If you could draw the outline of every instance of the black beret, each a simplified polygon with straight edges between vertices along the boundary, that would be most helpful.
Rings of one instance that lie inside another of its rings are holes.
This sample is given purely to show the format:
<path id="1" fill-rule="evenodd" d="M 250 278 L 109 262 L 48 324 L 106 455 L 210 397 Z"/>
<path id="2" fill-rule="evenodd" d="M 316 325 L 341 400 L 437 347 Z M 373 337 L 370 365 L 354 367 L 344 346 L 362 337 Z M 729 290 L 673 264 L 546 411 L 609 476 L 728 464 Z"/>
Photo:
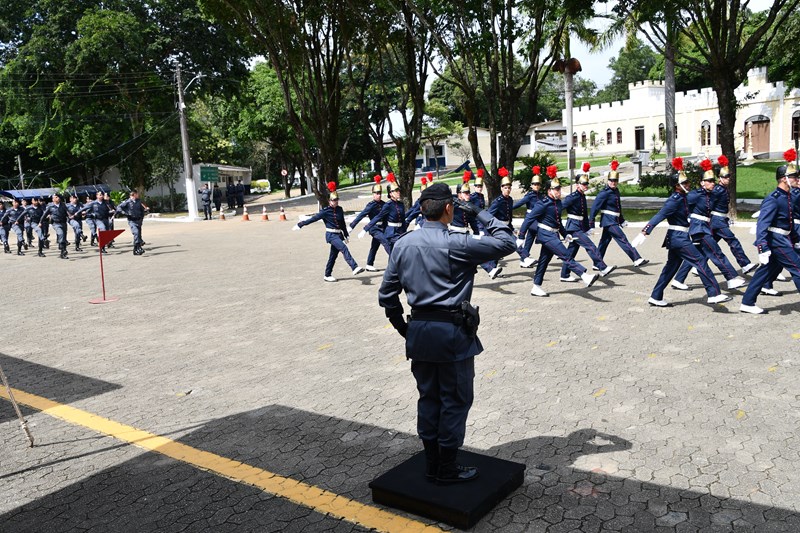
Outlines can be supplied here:
<path id="1" fill-rule="evenodd" d="M 438 182 L 427 187 L 422 193 L 420 197 L 420 202 L 431 199 L 434 200 L 445 200 L 452 199 L 452 193 L 449 186 L 442 182 Z"/>

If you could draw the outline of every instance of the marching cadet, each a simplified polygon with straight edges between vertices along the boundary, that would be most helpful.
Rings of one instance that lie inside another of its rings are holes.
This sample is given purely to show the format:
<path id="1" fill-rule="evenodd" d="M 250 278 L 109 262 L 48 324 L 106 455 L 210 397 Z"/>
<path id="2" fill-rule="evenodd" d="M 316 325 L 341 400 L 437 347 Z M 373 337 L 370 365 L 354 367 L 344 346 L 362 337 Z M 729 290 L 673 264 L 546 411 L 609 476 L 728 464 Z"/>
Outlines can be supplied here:
<path id="1" fill-rule="evenodd" d="M 8 233 L 10 230 L 10 225 L 6 222 L 5 218 L 6 211 L 6 207 L 4 202 L 0 201 L 0 241 L 3 245 L 4 253 L 11 253 L 11 251 L 8 242 Z"/>
<path id="2" fill-rule="evenodd" d="M 717 160 L 719 165 L 719 182 L 713 189 L 711 196 L 711 228 L 714 238 L 718 242 L 721 238 L 727 243 L 735 259 L 741 268 L 742 274 L 746 274 L 757 267 L 757 263 L 752 262 L 746 255 L 740 242 L 731 230 L 732 221 L 728 218 L 728 212 L 730 201 L 730 195 L 729 190 L 730 180 L 729 159 L 724 155 L 720 155 Z"/>
<path id="3" fill-rule="evenodd" d="M 512 181 L 508 171 L 504 166 L 498 169 L 498 174 L 501 178 L 501 194 L 494 199 L 488 210 L 490 214 L 502 222 L 506 223 L 513 232 L 513 210 L 514 202 L 511 196 Z M 530 256 L 524 258 L 518 249 L 517 253 L 520 257 L 520 266 L 524 268 L 532 266 L 535 262 Z"/>
<path id="4" fill-rule="evenodd" d="M 610 163 L 611 169 L 608 175 L 606 187 L 598 193 L 592 205 L 590 216 L 590 227 L 594 228 L 597 215 L 600 214 L 600 226 L 603 230 L 597 246 L 600 255 L 603 259 L 612 238 L 623 251 L 633 262 L 634 268 L 646 265 L 650 261 L 642 258 L 637 250 L 631 245 L 622 229 L 627 225 L 622 212 L 618 182 L 619 182 L 618 161 L 614 160 Z"/>
<path id="5" fill-rule="evenodd" d="M 541 287 L 547 267 L 554 254 L 567 265 L 568 270 L 577 273 L 587 287 L 591 287 L 598 278 L 599 274 L 589 274 L 585 267 L 568 257 L 568 252 L 562 243 L 559 236 L 565 237 L 568 243 L 570 240 L 561 222 L 561 187 L 558 177 L 552 177 L 547 195 L 537 203 L 531 216 L 537 223 L 537 239 L 541 244 L 541 250 L 535 273 L 531 295 L 545 298 L 549 294 Z M 549 169 L 548 175 L 555 176 L 555 167 L 553 171 Z"/>
<path id="6" fill-rule="evenodd" d="M 453 209 L 453 219 L 448 226 L 449 230 L 457 233 L 468 234 L 471 229 L 473 235 L 479 235 L 479 231 L 475 215 L 463 209 L 456 202 Z M 462 178 L 462 184 L 457 185 L 456 198 L 466 203 L 470 203 L 471 197 L 470 184 L 471 172 L 467 171 Z M 480 265 L 489 275 L 490 279 L 496 279 L 503 270 L 495 260 L 485 262 Z"/>
<path id="7" fill-rule="evenodd" d="M 532 167 L 531 192 L 527 193 L 523 199 L 514 204 L 514 208 L 524 205 L 527 205 L 526 215 L 520 228 L 517 240 L 518 249 L 518 253 L 521 259 L 520 264 L 520 268 L 532 268 L 537 261 L 530 256 L 531 249 L 536 236 L 536 226 L 530 216 L 536 204 L 542 197 L 542 188 L 541 167 L 537 165 Z"/>
<path id="8" fill-rule="evenodd" d="M 200 195 L 203 209 L 204 217 L 203 221 L 204 220 L 212 220 L 211 202 L 212 204 L 212 192 L 207 183 L 204 183 L 201 189 L 197 190 Z"/>
<path id="9" fill-rule="evenodd" d="M 84 242 L 88 239 L 83 233 L 82 226 L 82 221 L 83 215 L 78 213 L 83 206 L 79 203 L 76 193 L 70 194 L 70 202 L 65 206 L 67 210 L 69 224 L 73 230 L 75 238 L 75 251 L 78 252 L 83 251 L 79 243 Z"/>
<path id="10" fill-rule="evenodd" d="M 385 202 L 382 199 L 382 195 L 381 176 L 377 174 L 374 178 L 375 183 L 372 187 L 373 198 L 349 225 L 352 231 L 365 216 L 371 220 L 378 216 Z M 376 272 L 378 269 L 373 265 L 376 257 L 378 248 L 382 245 L 388 251 L 390 247 L 384 233 L 386 227 L 385 222 L 371 228 L 369 233 L 372 237 L 365 270 L 371 272 Z M 359 234 L 359 238 L 363 237 L 367 232 L 363 230 Z"/>
<path id="11" fill-rule="evenodd" d="M 79 214 L 87 213 L 86 217 L 87 221 L 91 217 L 97 232 L 107 230 L 107 221 L 111 213 L 111 209 L 104 199 L 104 193 L 101 191 L 97 191 L 95 200 L 84 205 L 73 217 L 75 217 Z M 95 245 L 96 234 L 93 234 L 91 245 Z M 105 253 L 105 246 L 102 251 Z"/>
<path id="12" fill-rule="evenodd" d="M 129 198 L 121 203 L 118 207 L 118 211 L 125 213 L 127 217 L 127 220 L 133 236 L 133 255 L 141 255 L 145 253 L 143 246 L 144 242 L 141 235 L 143 220 L 146 212 L 150 209 L 141 202 L 137 189 L 131 190 Z"/>
<path id="13" fill-rule="evenodd" d="M 482 210 L 486 209 L 486 202 L 483 193 L 483 187 L 484 171 L 482 168 L 478 168 L 476 174 L 474 186 L 475 191 L 470 196 L 470 202 L 480 209 Z M 477 223 L 479 231 L 481 235 L 485 234 L 485 229 L 478 219 Z"/>
<path id="14" fill-rule="evenodd" d="M 337 278 L 333 277 L 332 271 L 337 258 L 340 252 L 352 270 L 353 276 L 363 272 L 365 268 L 359 267 L 351 255 L 346 244 L 349 238 L 343 210 L 338 204 L 339 200 L 335 182 L 329 182 L 327 186 L 330 193 L 329 198 L 329 205 L 304 221 L 299 222 L 291 229 L 296 231 L 307 225 L 323 219 L 326 229 L 326 242 L 330 244 L 330 252 L 323 279 L 327 282 L 336 282 Z"/>
<path id="15" fill-rule="evenodd" d="M 15 233 L 17 240 L 17 255 L 20 256 L 24 255 L 22 251 L 23 247 L 27 250 L 28 246 L 25 240 L 24 232 L 25 210 L 20 204 L 19 200 L 15 198 L 12 201 L 12 207 L 6 210 L 2 218 L 0 218 L 0 224 L 6 224 Z"/>
<path id="16" fill-rule="evenodd" d="M 405 221 L 405 208 L 403 203 L 400 198 L 401 192 L 399 187 L 396 182 L 394 174 L 390 172 L 387 176 L 387 191 L 389 195 L 389 201 L 385 202 L 379 214 L 368 223 L 364 228 L 366 232 L 371 232 L 372 228 L 376 226 L 385 224 L 384 234 L 387 244 L 383 246 L 386 248 L 387 254 L 391 255 L 394 244 L 407 229 Z"/>
<path id="17" fill-rule="evenodd" d="M 427 480 L 441 485 L 475 480 L 479 475 L 478 468 L 458 464 L 458 451 L 464 442 L 467 418 L 474 396 L 474 357 L 484 350 L 476 332 L 479 320 L 477 309 L 470 304 L 476 266 L 483 262 L 497 260 L 514 251 L 516 242 L 510 228 L 470 202 L 460 206 L 484 225 L 487 234 L 479 239 L 446 230 L 453 217 L 453 200 L 450 188 L 442 183 L 434 183 L 423 192 L 421 206 L 426 222 L 420 231 L 411 232 L 398 241 L 390 258 L 379 292 L 379 302 L 390 322 L 405 340 L 405 346 L 419 393 L 417 405 L 417 431 L 425 451 L 426 461 L 424 474 Z M 409 323 L 404 320 L 400 294 L 404 290 L 411 310 Z"/>
<path id="18" fill-rule="evenodd" d="M 32 244 L 30 233 L 34 233 L 37 238 L 38 250 L 37 257 L 46 257 L 42 250 L 49 247 L 49 243 L 45 238 L 42 228 L 42 221 L 44 217 L 44 210 L 38 197 L 33 197 L 30 204 L 26 210 L 26 226 L 29 232 L 28 237 L 28 245 Z"/>
<path id="19" fill-rule="evenodd" d="M 62 203 L 61 198 L 57 193 L 52 196 L 52 202 L 47 205 L 44 210 L 43 220 L 48 219 L 55 229 L 61 259 L 68 259 L 67 242 L 67 221 L 69 218 L 69 213 L 64 203 Z M 76 246 L 78 241 L 76 239 Z"/>
<path id="20" fill-rule="evenodd" d="M 709 305 L 731 300 L 729 296 L 721 294 L 719 286 L 707 265 L 706 258 L 695 246 L 689 235 L 689 209 L 686 197 L 689 191 L 689 179 L 683 171 L 683 160 L 679 157 L 672 160 L 672 166 L 676 173 L 670 178 L 675 190 L 661 209 L 648 223 L 632 244 L 635 248 L 642 243 L 657 224 L 666 219 L 668 223 L 668 229 L 662 246 L 668 249 L 668 255 L 666 263 L 648 301 L 651 306 L 660 307 L 669 307 L 670 305 L 663 297 L 664 290 L 674 277 L 683 261 L 689 262 L 692 266 L 696 267 L 707 292 Z"/>
<path id="21" fill-rule="evenodd" d="M 704 173 L 701 179 L 701 186 L 687 194 L 687 201 L 690 211 L 690 226 L 689 233 L 692 240 L 712 263 L 716 265 L 727 281 L 728 290 L 743 286 L 746 282 L 744 278 L 739 277 L 736 271 L 722 251 L 713 235 L 711 226 L 713 193 L 715 186 L 715 177 L 711 161 L 706 159 L 699 163 Z M 684 262 L 679 269 L 674 279 L 671 283 L 674 288 L 681 290 L 689 289 L 685 282 L 691 268 L 690 263 Z"/>
<path id="22" fill-rule="evenodd" d="M 415 223 L 415 230 L 421 228 L 424 223 L 424 218 L 421 213 L 420 206 L 420 201 L 418 198 L 406 214 L 405 220 L 406 226 L 410 225 L 412 219 Z M 421 178 L 420 193 L 427 189 L 429 179 L 425 176 Z"/>
<path id="23" fill-rule="evenodd" d="M 89 232 L 91 238 L 90 242 L 90 246 L 95 246 L 97 239 L 97 225 L 92 211 L 82 211 L 87 205 L 93 201 L 87 194 L 86 202 L 82 203 L 78 212 L 72 216 L 76 218 L 81 217 L 86 222 Z"/>
<path id="24" fill-rule="evenodd" d="M 798 155 L 793 148 L 783 154 L 787 164 L 778 167 L 776 171 L 777 188 L 762 201 L 759 215 L 756 225 L 756 244 L 758 251 L 760 264 L 765 266 L 756 271 L 742 300 L 740 311 L 752 314 L 762 314 L 767 312 L 755 304 L 762 287 L 770 280 L 775 280 L 783 268 L 789 272 L 796 287 L 800 292 L 800 256 L 797 251 L 800 247 L 795 227 L 799 222 L 794 221 L 798 218 L 796 198 L 790 190 L 798 186 L 798 169 L 795 162 Z"/>
<path id="25" fill-rule="evenodd" d="M 566 233 L 572 237 L 567 250 L 569 259 L 574 260 L 580 247 L 584 248 L 591 259 L 596 269 L 600 271 L 600 275 L 605 277 L 617 267 L 606 265 L 597 248 L 588 234 L 590 227 L 588 215 L 589 211 L 586 196 L 589 186 L 589 174 L 590 164 L 586 161 L 582 167 L 583 173 L 578 179 L 576 190 L 563 199 L 562 206 L 567 213 Z M 565 261 L 562 265 L 560 281 L 565 282 L 577 282 L 579 279 L 570 275 L 568 265 Z"/>
<path id="26" fill-rule="evenodd" d="M 114 230 L 114 222 L 116 211 L 116 206 L 114 202 L 111 198 L 109 192 L 103 192 L 103 198 L 104 202 L 108 205 L 109 209 L 109 213 L 106 222 L 106 226 L 107 230 Z M 110 248 L 114 248 L 115 239 L 113 239 L 106 245 Z"/>

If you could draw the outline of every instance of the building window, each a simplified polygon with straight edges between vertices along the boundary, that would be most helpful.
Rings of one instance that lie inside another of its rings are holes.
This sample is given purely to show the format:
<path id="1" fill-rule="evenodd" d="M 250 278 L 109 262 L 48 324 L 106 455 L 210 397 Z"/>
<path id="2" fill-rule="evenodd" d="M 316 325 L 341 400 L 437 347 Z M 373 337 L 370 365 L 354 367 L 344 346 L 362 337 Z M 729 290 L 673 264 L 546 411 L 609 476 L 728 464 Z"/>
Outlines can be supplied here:
<path id="1" fill-rule="evenodd" d="M 611 129 L 607 129 L 606 136 L 606 144 L 608 145 L 612 144 L 612 131 Z"/>
<path id="2" fill-rule="evenodd" d="M 582 132 L 581 135 L 581 142 L 582 144 L 586 144 L 587 140 L 587 137 L 586 132 Z"/>
<path id="3" fill-rule="evenodd" d="M 577 141 L 578 137 L 577 138 L 577 133 L 573 133 L 572 139 L 572 143 L 573 147 L 577 145 Z"/>
<path id="4" fill-rule="evenodd" d="M 521 146 L 527 146 L 531 144 L 531 136 L 529 135 L 524 135 L 522 138 L 521 142 Z"/>
<path id="5" fill-rule="evenodd" d="M 711 140 L 710 125 L 709 121 L 703 121 L 701 125 L 700 132 L 700 142 L 701 146 L 708 146 L 711 144 Z"/>
<path id="6" fill-rule="evenodd" d="M 791 123 L 791 139 L 796 140 L 800 139 L 800 111 L 795 111 L 792 116 Z"/>
<path id="7" fill-rule="evenodd" d="M 718 120 L 716 126 L 716 144 L 719 145 L 721 144 L 720 140 L 721 134 L 721 122 L 722 121 Z"/>
<path id="8" fill-rule="evenodd" d="M 664 142 L 666 138 L 665 126 L 664 123 L 660 123 L 658 127 L 658 134 L 659 140 L 660 142 Z"/>
<path id="9" fill-rule="evenodd" d="M 678 128 L 676 123 L 674 126 L 674 138 L 677 139 L 678 137 Z"/>
<path id="10" fill-rule="evenodd" d="M 438 145 L 434 146 L 434 152 L 435 156 L 442 156 L 443 154 L 444 149 L 443 145 Z"/>
<path id="11" fill-rule="evenodd" d="M 616 137 L 616 142 L 617 144 L 621 144 L 622 142 L 622 130 L 621 128 L 617 128 Z"/>

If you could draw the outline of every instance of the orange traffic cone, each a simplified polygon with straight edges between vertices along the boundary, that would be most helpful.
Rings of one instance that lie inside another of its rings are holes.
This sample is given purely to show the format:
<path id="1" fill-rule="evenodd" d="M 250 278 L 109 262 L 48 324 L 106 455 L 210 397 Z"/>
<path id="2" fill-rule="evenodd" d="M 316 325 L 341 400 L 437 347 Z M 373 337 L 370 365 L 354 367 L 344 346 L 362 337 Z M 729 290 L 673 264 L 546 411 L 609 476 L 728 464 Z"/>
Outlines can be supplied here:
<path id="1" fill-rule="evenodd" d="M 263 206 L 262 209 L 261 221 L 269 221 L 269 218 L 267 214 L 266 207 L 267 206 Z"/>
<path id="2" fill-rule="evenodd" d="M 224 221 L 226 220 L 225 216 L 224 211 L 225 210 L 221 209 L 219 211 L 219 220 Z"/>
<path id="3" fill-rule="evenodd" d="M 244 206 L 243 209 L 242 221 L 250 221 L 246 206 Z"/>
<path id="4" fill-rule="evenodd" d="M 280 213 L 279 220 L 282 221 L 286 221 L 287 219 L 285 212 L 283 207 L 280 208 Z"/>

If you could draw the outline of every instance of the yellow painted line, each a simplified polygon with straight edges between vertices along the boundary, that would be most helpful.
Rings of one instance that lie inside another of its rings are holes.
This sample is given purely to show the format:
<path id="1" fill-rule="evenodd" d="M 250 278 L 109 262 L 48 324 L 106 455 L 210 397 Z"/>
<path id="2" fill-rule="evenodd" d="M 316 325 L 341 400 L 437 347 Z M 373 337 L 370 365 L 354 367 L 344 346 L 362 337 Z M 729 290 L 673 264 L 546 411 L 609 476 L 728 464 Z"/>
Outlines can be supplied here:
<path id="1" fill-rule="evenodd" d="M 318 348 L 318 351 L 321 351 L 329 349 L 334 345 L 331 343 L 327 344 L 320 345 Z"/>
<path id="2" fill-rule="evenodd" d="M 593 394 L 594 397 L 599 397 L 603 395 L 607 392 L 607 389 L 605 388 L 600 388 L 594 393 Z"/>
<path id="3" fill-rule="evenodd" d="M 342 496 L 326 490 L 209 452 L 205 451 L 66 405 L 16 389 L 12 389 L 16 401 L 71 424 L 79 425 L 147 450 L 152 451 L 237 482 L 253 486 L 271 494 L 285 498 L 292 502 L 325 514 L 380 531 L 389 532 L 439 532 L 443 530 Z M 0 397 L 9 400 L 6 390 L 1 388 Z"/>
<path id="4" fill-rule="evenodd" d="M 553 347 L 557 345 L 558 343 L 558 341 L 551 341 L 545 346 L 548 347 Z"/>
<path id="5" fill-rule="evenodd" d="M 746 416 L 746 412 L 744 410 L 740 409 L 739 409 L 735 412 L 735 416 L 737 420 L 741 420 L 742 419 Z"/>
<path id="6" fill-rule="evenodd" d="M 793 339 L 800 339 L 800 333 L 793 333 L 792 336 Z"/>
<path id="7" fill-rule="evenodd" d="M 769 373 L 770 372 L 774 372 L 777 371 L 778 367 L 776 366 L 772 366 L 768 368 Z"/>

